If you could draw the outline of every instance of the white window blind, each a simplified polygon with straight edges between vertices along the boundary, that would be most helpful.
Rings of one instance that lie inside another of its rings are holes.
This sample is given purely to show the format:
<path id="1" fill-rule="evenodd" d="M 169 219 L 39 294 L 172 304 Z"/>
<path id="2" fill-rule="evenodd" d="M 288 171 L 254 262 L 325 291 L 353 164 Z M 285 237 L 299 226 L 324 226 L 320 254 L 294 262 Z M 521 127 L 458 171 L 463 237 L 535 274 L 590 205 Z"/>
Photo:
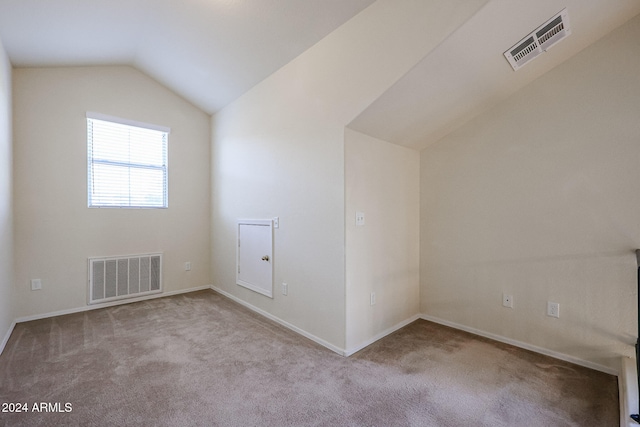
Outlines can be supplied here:
<path id="1" fill-rule="evenodd" d="M 168 204 L 167 185 L 167 149 L 169 128 L 165 128 L 102 115 L 97 113 L 87 113 L 88 169 L 88 207 L 166 208 Z"/>

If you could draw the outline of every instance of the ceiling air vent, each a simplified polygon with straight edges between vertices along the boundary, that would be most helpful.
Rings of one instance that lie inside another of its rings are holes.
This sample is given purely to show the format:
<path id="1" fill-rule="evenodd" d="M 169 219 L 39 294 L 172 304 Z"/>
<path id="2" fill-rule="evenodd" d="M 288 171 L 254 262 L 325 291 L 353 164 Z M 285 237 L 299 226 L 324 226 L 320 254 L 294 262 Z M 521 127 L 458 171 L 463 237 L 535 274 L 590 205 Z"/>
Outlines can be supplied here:
<path id="1" fill-rule="evenodd" d="M 550 19 L 505 52 L 504 55 L 514 70 L 517 70 L 527 63 L 532 60 L 558 42 L 571 34 L 567 10 L 563 10 Z"/>

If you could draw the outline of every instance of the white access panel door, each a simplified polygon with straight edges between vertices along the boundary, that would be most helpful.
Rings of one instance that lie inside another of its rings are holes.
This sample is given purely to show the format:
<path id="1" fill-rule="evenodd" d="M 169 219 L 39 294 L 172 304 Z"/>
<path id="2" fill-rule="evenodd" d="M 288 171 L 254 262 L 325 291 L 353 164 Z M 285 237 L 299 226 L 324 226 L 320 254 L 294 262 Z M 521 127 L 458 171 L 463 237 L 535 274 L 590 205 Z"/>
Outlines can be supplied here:
<path id="1" fill-rule="evenodd" d="M 238 238 L 237 255 L 237 284 L 264 295 L 273 298 L 273 269 L 272 220 L 238 220 L 238 225 L 237 234 Z"/>

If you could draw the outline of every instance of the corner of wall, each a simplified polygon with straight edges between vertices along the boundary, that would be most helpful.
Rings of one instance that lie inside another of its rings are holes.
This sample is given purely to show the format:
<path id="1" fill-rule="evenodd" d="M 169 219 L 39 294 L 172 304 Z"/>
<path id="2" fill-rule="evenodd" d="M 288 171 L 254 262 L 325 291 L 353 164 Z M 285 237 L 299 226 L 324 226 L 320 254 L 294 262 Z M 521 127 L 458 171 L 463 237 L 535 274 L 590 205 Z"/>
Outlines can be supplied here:
<path id="1" fill-rule="evenodd" d="M 13 186 L 12 181 L 13 177 L 12 166 L 13 154 L 12 115 L 12 67 L 0 40 L 0 340 L 0 353 L 1 353 L 15 325 L 13 309 L 14 305 L 13 284 L 14 277 L 13 270 Z"/>
<path id="2" fill-rule="evenodd" d="M 345 192 L 346 300 L 346 348 L 352 353 L 382 337 L 417 318 L 419 307 L 419 154 L 414 150 L 396 145 L 347 129 L 345 133 Z M 360 226 L 355 223 L 356 212 L 362 213 L 365 219 Z"/>

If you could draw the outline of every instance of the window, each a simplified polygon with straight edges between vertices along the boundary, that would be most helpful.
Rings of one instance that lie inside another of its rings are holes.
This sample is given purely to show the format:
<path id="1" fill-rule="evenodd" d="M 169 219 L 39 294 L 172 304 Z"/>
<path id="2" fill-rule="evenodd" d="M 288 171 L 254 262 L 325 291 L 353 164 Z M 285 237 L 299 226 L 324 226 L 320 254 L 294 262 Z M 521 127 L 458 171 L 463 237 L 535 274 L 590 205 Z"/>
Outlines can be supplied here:
<path id="1" fill-rule="evenodd" d="M 169 129 L 162 127 L 111 117 L 96 113 L 87 113 L 88 179 L 88 207 L 162 208 L 168 207 L 167 188 L 167 149 Z"/>

